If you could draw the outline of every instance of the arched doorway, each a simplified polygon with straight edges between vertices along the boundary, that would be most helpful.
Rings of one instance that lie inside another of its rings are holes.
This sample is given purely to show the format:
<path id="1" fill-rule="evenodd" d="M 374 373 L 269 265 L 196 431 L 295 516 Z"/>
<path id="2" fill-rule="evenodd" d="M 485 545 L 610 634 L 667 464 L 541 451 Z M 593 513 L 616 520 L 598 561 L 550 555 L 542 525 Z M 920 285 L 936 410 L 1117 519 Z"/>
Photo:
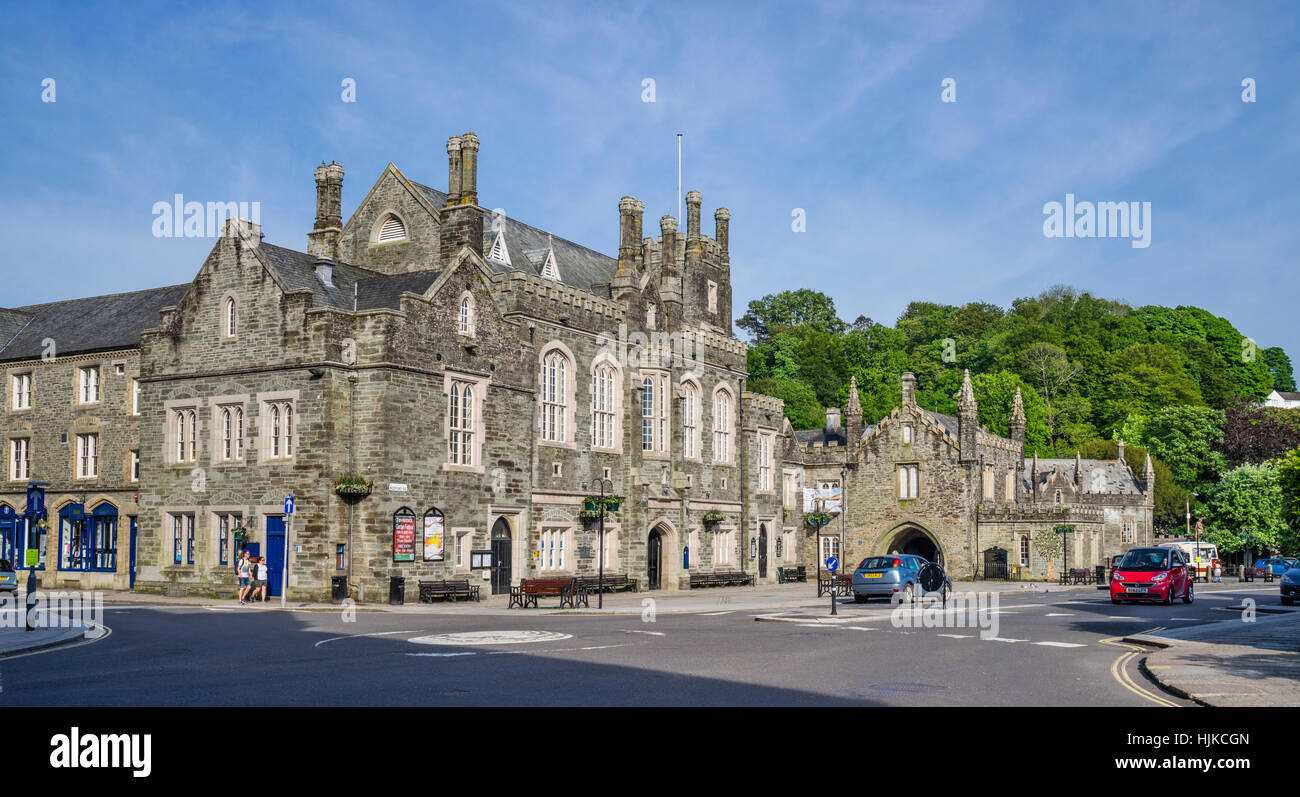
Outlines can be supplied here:
<path id="1" fill-rule="evenodd" d="M 647 543 L 647 582 L 649 590 L 658 590 L 662 587 L 663 537 L 657 527 L 649 532 Z"/>
<path id="2" fill-rule="evenodd" d="M 767 574 L 768 554 L 768 531 L 766 523 L 760 525 L 759 530 L 758 553 L 758 578 L 766 578 Z"/>
<path id="3" fill-rule="evenodd" d="M 512 534 L 508 521 L 503 517 L 499 517 L 492 527 L 491 536 L 491 588 L 492 594 L 506 594 L 510 590 L 512 574 Z"/>
<path id="4" fill-rule="evenodd" d="M 896 553 L 920 556 L 929 561 L 944 565 L 943 552 L 935 539 L 925 530 L 917 526 L 905 526 L 896 532 L 891 543 L 883 553 Z"/>

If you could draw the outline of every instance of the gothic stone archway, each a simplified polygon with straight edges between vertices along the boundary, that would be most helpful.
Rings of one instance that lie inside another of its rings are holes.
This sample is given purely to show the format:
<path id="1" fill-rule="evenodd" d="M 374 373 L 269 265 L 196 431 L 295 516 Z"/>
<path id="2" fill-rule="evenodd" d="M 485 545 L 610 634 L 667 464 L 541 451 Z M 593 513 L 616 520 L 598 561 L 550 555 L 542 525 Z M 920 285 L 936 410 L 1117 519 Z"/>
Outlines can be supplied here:
<path id="1" fill-rule="evenodd" d="M 886 537 L 887 543 L 879 553 L 896 553 L 920 556 L 931 562 L 936 562 L 946 567 L 943 551 L 936 538 L 927 530 L 917 524 L 903 524 Z"/>

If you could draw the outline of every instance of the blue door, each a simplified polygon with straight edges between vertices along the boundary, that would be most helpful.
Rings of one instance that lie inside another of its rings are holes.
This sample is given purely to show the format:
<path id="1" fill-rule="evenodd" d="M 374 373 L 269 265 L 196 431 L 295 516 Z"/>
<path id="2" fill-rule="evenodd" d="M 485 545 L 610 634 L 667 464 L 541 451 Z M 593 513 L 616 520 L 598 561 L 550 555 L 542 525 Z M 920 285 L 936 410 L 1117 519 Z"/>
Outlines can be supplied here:
<path id="1" fill-rule="evenodd" d="M 272 596 L 279 596 L 281 589 L 281 575 L 284 564 L 285 544 L 285 522 L 283 516 L 272 516 L 266 519 L 267 544 L 266 561 L 268 572 L 268 593 Z"/>
<path id="2" fill-rule="evenodd" d="M 137 531 L 137 517 L 129 517 L 130 526 L 129 549 L 129 589 L 133 590 L 136 576 Z"/>
<path id="3" fill-rule="evenodd" d="M 18 528 L 18 521 L 15 511 L 7 505 L 0 505 L 0 558 L 9 561 L 16 568 L 20 567 L 24 558 L 19 549 L 19 542 L 17 538 Z"/>

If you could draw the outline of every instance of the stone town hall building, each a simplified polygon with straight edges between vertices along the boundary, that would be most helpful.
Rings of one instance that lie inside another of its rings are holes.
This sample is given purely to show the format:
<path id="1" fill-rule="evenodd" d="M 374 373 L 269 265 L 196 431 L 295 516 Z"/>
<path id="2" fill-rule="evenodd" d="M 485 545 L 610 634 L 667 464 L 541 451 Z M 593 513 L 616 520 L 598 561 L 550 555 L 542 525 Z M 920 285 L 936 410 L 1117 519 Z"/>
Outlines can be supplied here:
<path id="1" fill-rule="evenodd" d="M 341 216 L 342 168 L 333 163 L 315 169 L 317 214 L 304 252 L 267 243 L 258 224 L 232 219 L 190 283 L 130 293 L 0 310 L 0 433 L 5 469 L 0 484 L 0 557 L 14 560 L 29 543 L 41 551 L 42 585 L 202 594 L 229 591 L 240 547 L 268 556 L 273 594 L 286 563 L 291 597 L 323 600 L 339 576 L 364 600 L 386 599 L 390 576 L 404 576 L 409 594 L 421 578 L 474 578 L 497 593 L 526 577 L 592 574 L 599 557 L 596 529 L 583 512 L 584 498 L 604 488 L 624 501 L 606 520 L 605 571 L 635 579 L 642 588 L 686 588 L 692 571 L 743 570 L 773 582 L 779 563 L 814 565 L 821 557 L 802 515 L 800 488 L 848 477 L 846 558 L 930 540 L 958 575 L 969 574 L 977 551 L 994 542 L 1015 551 L 1023 534 L 1066 517 L 1087 527 L 1109 552 L 1134 527 L 1137 542 L 1150 537 L 1150 479 L 1143 490 L 1120 463 L 1040 463 L 1035 471 L 1023 459 L 1023 430 L 1004 441 L 966 422 L 919 410 L 906 389 L 903 408 L 865 429 L 853 394 L 846 427 L 795 433 L 783 419 L 782 401 L 746 391 L 746 346 L 733 337 L 727 209 L 717 209 L 713 237 L 701 232 L 701 195 L 690 191 L 684 232 L 665 215 L 657 237 L 643 235 L 643 204 L 627 196 L 620 200 L 618 257 L 607 256 L 480 207 L 477 186 L 479 138 L 469 133 L 449 139 L 447 192 L 412 181 L 390 163 L 345 223 Z M 26 529 L 24 488 L 32 480 L 48 481 L 48 529 Z M 394 556 L 397 515 L 415 516 L 415 540 L 408 560 Z M 334 488 L 346 476 L 373 482 L 369 496 L 345 499 Z M 441 518 L 442 549 L 423 546 L 424 518 Z M 287 494 L 296 496 L 296 514 L 285 516 Z"/>

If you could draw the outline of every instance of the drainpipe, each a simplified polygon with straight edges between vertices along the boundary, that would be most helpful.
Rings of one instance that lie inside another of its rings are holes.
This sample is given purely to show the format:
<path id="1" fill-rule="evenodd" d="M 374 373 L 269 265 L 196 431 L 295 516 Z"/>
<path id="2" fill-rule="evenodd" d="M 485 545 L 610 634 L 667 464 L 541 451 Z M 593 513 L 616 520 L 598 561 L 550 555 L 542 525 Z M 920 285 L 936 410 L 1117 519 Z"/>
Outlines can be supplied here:
<path id="1" fill-rule="evenodd" d="M 355 417 L 356 387 L 358 379 L 354 362 L 352 373 L 348 374 L 349 392 L 349 473 L 354 476 L 357 474 L 356 457 L 356 430 Z M 347 581 L 350 590 L 354 583 L 353 572 L 354 545 L 353 540 L 355 520 L 355 501 L 348 501 L 348 531 L 347 554 Z"/>
<path id="2" fill-rule="evenodd" d="M 740 484 L 742 541 L 739 555 L 741 572 L 747 572 L 747 555 L 748 547 L 743 544 L 744 540 L 748 537 L 750 526 L 749 496 L 747 474 L 747 441 L 744 437 L 745 431 L 745 422 L 743 396 L 745 389 L 745 377 L 739 380 L 737 403 L 739 446 L 738 460 Z M 754 582 L 757 587 L 757 577 Z"/>

